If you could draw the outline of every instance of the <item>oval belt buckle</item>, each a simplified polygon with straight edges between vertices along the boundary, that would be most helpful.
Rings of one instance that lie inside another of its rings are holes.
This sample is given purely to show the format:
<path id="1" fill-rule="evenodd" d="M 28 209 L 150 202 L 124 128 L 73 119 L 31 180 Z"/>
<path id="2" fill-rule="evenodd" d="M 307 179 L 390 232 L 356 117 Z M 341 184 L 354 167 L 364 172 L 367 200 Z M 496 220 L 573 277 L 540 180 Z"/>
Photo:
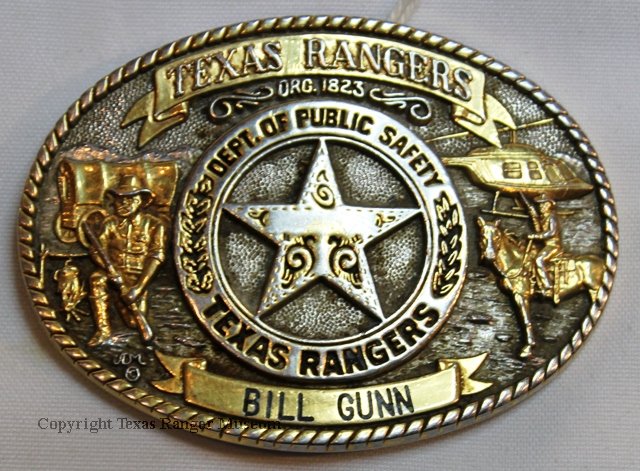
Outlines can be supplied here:
<path id="1" fill-rule="evenodd" d="M 612 284 L 617 254 L 617 231 L 613 199 L 596 153 L 572 117 L 534 83 L 481 53 L 429 33 L 364 19 L 301 17 L 260 21 L 193 35 L 125 64 L 79 98 L 47 137 L 28 178 L 20 212 L 19 247 L 25 280 L 37 312 L 54 341 L 91 379 L 162 422 L 225 441 L 297 451 L 341 451 L 432 436 L 480 418 L 524 397 L 571 358 L 600 316 Z"/>

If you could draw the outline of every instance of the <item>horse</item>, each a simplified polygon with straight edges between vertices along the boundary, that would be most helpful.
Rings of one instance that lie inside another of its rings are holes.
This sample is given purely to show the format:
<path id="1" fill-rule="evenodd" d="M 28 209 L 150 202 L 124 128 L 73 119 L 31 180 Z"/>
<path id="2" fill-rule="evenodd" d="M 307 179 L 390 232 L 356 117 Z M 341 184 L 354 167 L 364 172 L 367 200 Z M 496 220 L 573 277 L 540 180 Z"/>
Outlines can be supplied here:
<path id="1" fill-rule="evenodd" d="M 479 217 L 477 221 L 481 235 L 479 243 L 482 259 L 491 263 L 501 277 L 501 285 L 512 297 L 524 328 L 527 342 L 520 352 L 520 358 L 529 358 L 532 354 L 536 341 L 530 315 L 530 302 L 532 297 L 537 294 L 544 297 L 543 291 L 538 288 L 535 263 L 535 254 L 530 253 L 532 249 L 531 241 L 526 245 L 509 232 L 500 228 L 500 220 L 492 222 Z M 593 303 L 602 284 L 605 269 L 604 260 L 594 255 L 583 255 L 564 253 L 554 263 L 560 263 L 565 270 L 562 280 L 554 279 L 554 303 L 558 303 L 567 296 L 586 289 Z M 560 275 L 556 269 L 556 278 Z"/>

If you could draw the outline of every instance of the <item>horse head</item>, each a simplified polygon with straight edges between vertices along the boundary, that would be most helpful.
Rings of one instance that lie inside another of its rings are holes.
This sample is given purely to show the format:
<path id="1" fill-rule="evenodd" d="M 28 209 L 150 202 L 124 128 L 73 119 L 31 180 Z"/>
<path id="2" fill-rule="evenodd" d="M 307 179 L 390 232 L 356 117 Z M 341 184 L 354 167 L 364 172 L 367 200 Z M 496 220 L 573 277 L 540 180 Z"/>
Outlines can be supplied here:
<path id="1" fill-rule="evenodd" d="M 481 251 L 481 258 L 494 262 L 498 251 L 498 243 L 501 237 L 500 222 L 499 220 L 494 222 L 490 221 L 485 221 L 482 217 L 478 217 L 477 222 L 480 229 L 480 238 L 479 243 Z"/>

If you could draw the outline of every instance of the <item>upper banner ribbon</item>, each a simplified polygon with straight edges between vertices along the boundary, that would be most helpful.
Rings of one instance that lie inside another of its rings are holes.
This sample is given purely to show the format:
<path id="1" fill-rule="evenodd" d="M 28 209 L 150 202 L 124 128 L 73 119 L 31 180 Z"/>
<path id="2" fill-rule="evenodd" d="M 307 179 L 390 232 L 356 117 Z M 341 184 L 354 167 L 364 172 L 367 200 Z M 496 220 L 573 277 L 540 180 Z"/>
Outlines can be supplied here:
<path id="1" fill-rule="evenodd" d="M 228 87 L 237 86 L 260 79 L 321 76 L 371 80 L 406 87 L 444 99 L 452 105 L 452 117 L 455 122 L 497 147 L 501 147 L 495 121 L 515 129 L 515 124 L 509 113 L 497 99 L 485 93 L 485 75 L 474 67 L 446 56 L 398 42 L 375 38 L 364 38 L 343 34 L 312 34 L 268 36 L 259 39 L 239 41 L 222 47 L 208 48 L 158 67 L 154 74 L 154 89 L 134 103 L 121 123 L 124 127 L 140 119 L 144 120 L 139 136 L 139 145 L 142 146 L 171 127 L 185 121 L 189 112 L 189 99 Z"/>
<path id="2" fill-rule="evenodd" d="M 262 421 L 285 421 L 289 423 L 322 425 L 357 424 L 393 417 L 419 414 L 456 403 L 462 395 L 476 394 L 492 385 L 469 378 L 486 359 L 487 352 L 472 358 L 439 360 L 439 372 L 418 378 L 373 386 L 353 388 L 322 388 L 290 387 L 258 383 L 226 377 L 206 371 L 206 362 L 202 359 L 174 357 L 155 352 L 160 361 L 173 376 L 169 379 L 153 382 L 155 387 L 165 392 L 182 394 L 188 403 L 228 415 Z"/>

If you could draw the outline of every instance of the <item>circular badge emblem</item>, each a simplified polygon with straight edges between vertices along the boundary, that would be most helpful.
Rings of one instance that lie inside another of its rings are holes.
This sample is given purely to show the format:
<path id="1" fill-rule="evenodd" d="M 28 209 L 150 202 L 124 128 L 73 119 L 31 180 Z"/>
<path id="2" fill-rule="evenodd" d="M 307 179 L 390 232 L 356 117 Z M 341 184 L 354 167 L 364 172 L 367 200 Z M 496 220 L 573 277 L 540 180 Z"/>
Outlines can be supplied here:
<path id="1" fill-rule="evenodd" d="M 369 376 L 403 361 L 425 345 L 443 324 L 459 293 L 465 273 L 466 237 L 460 203 L 444 168 L 432 151 L 406 126 L 377 111 L 346 102 L 314 100 L 269 109 L 243 122 L 207 149 L 192 172 L 179 209 L 177 266 L 183 288 L 202 325 L 230 352 L 264 371 L 298 379 L 327 381 Z M 197 272 L 190 270 L 198 256 L 209 262 Z M 207 243 L 195 254 L 191 249 L 203 236 Z M 193 211 L 204 203 L 207 211 Z M 202 231 L 189 230 L 202 225 Z"/>
<path id="2" fill-rule="evenodd" d="M 88 377 L 158 420 L 157 428 L 182 428 L 221 440 L 298 451 L 351 450 L 431 436 L 483 418 L 525 396 L 558 370 L 582 344 L 599 318 L 612 285 L 617 255 L 617 228 L 610 187 L 593 147 L 566 111 L 534 83 L 481 53 L 429 33 L 361 19 L 304 17 L 251 22 L 190 37 L 124 65 L 84 94 L 59 121 L 36 158 L 20 207 L 19 246 L 23 272 L 35 309 L 54 341 Z"/>

